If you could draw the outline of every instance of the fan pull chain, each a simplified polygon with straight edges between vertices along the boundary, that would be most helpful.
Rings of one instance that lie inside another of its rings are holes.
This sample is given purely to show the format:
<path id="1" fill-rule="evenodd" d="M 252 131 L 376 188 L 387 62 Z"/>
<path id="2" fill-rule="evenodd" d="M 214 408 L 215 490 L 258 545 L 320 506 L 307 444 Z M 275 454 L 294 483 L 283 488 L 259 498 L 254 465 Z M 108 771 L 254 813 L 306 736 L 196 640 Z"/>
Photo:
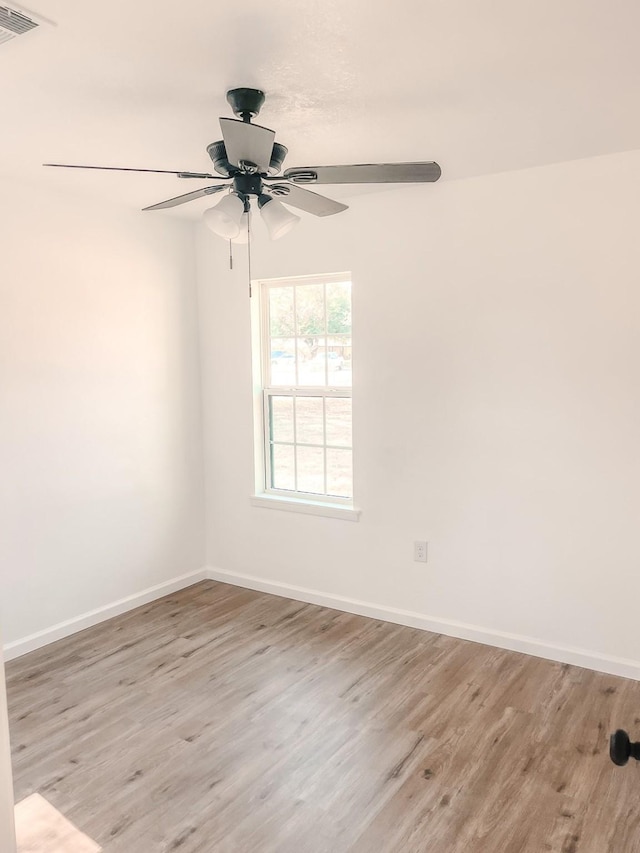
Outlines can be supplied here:
<path id="1" fill-rule="evenodd" d="M 250 213 L 247 217 L 247 240 L 248 262 L 248 282 L 249 298 L 253 297 L 252 296 L 252 285 L 251 262 L 251 237 L 250 220 L 251 218 Z"/>
<path id="2" fill-rule="evenodd" d="M 229 240 L 229 269 L 233 271 L 233 261 L 232 246 L 232 242 L 233 241 Z"/>

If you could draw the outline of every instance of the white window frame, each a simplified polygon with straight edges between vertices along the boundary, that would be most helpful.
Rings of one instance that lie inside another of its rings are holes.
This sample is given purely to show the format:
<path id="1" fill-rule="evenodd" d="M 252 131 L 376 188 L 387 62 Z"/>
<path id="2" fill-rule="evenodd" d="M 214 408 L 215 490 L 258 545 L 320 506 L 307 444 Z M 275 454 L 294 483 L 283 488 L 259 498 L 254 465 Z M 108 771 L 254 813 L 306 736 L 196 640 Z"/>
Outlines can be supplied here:
<path id="1" fill-rule="evenodd" d="M 250 502 L 255 506 L 314 514 L 357 521 L 361 512 L 355 508 L 353 498 L 271 488 L 271 447 L 269 425 L 269 405 L 271 397 L 293 397 L 294 413 L 297 397 L 319 397 L 323 399 L 346 398 L 353 399 L 353 387 L 330 386 L 328 363 L 325 367 L 326 386 L 295 385 L 291 386 L 271 385 L 271 343 L 268 293 L 271 288 L 310 284 L 329 284 L 335 282 L 352 281 L 351 272 L 334 273 L 258 280 L 254 282 L 252 306 L 254 395 L 255 456 L 256 460 L 256 488 Z M 323 439 L 325 472 L 324 483 L 326 493 L 326 408 L 324 408 L 325 421 Z M 306 446 L 297 442 L 295 416 L 292 446 Z M 353 332 L 343 337 L 349 337 L 353 346 Z M 341 337 L 327 333 L 325 328 L 325 337 Z M 294 463 L 297 472 L 297 459 L 294 453 Z M 347 449 L 353 451 L 353 445 Z"/>

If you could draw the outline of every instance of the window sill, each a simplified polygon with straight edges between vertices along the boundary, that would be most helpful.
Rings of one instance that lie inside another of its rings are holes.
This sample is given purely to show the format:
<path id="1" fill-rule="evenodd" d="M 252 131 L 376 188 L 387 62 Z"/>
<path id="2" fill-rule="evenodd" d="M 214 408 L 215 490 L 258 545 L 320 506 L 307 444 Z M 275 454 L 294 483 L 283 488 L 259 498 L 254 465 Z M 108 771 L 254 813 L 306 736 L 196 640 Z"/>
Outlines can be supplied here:
<path id="1" fill-rule="evenodd" d="M 321 516 L 355 522 L 359 520 L 361 510 L 344 505 L 325 502 L 311 502 L 294 498 L 274 496 L 265 494 L 250 496 L 250 504 L 255 507 Z"/>

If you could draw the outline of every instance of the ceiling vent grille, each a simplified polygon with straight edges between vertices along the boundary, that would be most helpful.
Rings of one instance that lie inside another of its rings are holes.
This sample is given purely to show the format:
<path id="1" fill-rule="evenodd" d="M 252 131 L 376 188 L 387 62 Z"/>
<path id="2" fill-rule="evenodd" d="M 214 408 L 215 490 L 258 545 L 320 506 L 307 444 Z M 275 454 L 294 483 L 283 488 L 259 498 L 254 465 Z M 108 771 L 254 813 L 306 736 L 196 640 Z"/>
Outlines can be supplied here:
<path id="1" fill-rule="evenodd" d="M 18 10 L 8 7 L 0 6 L 0 45 L 17 37 L 25 34 L 38 27 L 39 23 Z"/>

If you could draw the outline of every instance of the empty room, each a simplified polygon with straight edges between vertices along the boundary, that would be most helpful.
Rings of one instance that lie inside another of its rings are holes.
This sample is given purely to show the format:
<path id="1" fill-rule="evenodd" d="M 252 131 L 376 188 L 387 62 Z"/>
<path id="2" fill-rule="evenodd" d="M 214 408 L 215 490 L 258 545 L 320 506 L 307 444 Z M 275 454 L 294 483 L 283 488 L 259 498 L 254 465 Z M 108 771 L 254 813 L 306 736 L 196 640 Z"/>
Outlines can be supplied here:
<path id="1" fill-rule="evenodd" d="M 640 635 L 636 605 L 640 594 L 640 112 L 639 5 L 625 0 L 454 2 L 208 2 L 30 0 L 0 7 L 0 70 L 4 85 L 0 144 L 0 853 L 640 853 Z"/>

